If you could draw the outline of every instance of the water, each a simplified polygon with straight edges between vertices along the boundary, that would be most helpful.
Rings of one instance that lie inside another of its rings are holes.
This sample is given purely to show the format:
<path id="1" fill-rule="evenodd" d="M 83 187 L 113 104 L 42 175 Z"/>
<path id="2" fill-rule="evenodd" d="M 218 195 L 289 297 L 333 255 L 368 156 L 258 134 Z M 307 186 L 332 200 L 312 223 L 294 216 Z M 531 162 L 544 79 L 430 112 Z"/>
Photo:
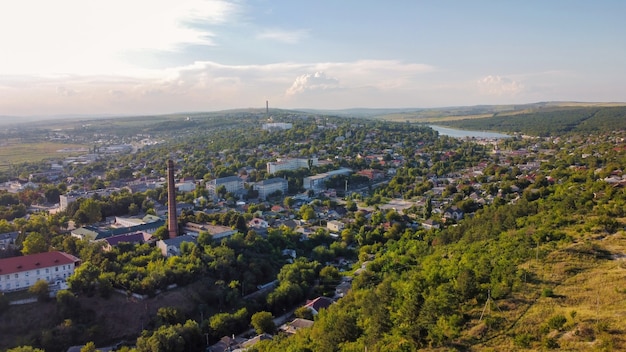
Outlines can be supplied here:
<path id="1" fill-rule="evenodd" d="M 456 138 L 466 138 L 489 139 L 498 139 L 509 138 L 512 136 L 504 134 L 495 132 L 464 130 L 455 129 L 439 126 L 433 125 L 429 125 L 429 127 L 436 131 L 441 135 L 444 135 Z"/>

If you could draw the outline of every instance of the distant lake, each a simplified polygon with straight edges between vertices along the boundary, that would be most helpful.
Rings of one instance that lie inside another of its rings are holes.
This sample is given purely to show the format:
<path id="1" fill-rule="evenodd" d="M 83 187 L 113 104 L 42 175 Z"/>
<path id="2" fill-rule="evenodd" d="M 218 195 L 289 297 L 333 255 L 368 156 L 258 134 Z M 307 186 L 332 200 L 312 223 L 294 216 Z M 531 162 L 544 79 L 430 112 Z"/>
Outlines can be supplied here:
<path id="1" fill-rule="evenodd" d="M 512 136 L 504 134 L 495 132 L 476 131 L 468 130 L 462 130 L 433 125 L 428 126 L 439 133 L 439 134 L 456 138 L 466 138 L 491 139 L 496 139 L 509 138 Z"/>

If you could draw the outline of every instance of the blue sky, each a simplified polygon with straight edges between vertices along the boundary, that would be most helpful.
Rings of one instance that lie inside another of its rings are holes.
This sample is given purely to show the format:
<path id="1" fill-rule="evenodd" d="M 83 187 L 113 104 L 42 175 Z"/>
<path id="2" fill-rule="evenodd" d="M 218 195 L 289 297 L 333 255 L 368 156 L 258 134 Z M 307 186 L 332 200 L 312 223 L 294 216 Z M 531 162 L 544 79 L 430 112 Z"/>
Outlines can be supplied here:
<path id="1" fill-rule="evenodd" d="M 159 0 L 26 0 L 0 3 L 0 115 L 127 114 L 150 114 L 260 107 L 269 99 L 271 107 L 332 109 L 357 107 L 392 108 L 524 103 L 543 101 L 626 102 L 626 20 L 626 1 L 402 1 L 381 1 Z"/>

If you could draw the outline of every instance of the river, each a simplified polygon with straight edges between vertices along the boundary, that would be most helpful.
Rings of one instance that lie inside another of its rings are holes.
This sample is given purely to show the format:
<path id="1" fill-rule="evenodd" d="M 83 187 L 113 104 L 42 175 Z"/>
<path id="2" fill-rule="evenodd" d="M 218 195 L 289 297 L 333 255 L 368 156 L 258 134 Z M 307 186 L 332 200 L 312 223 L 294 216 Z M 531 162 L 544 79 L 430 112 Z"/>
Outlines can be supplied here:
<path id="1" fill-rule="evenodd" d="M 489 139 L 498 139 L 509 138 L 512 136 L 504 134 L 495 132 L 464 130 L 455 129 L 439 126 L 433 125 L 429 125 L 429 127 L 436 131 L 441 135 L 444 135 L 456 138 L 466 138 Z"/>

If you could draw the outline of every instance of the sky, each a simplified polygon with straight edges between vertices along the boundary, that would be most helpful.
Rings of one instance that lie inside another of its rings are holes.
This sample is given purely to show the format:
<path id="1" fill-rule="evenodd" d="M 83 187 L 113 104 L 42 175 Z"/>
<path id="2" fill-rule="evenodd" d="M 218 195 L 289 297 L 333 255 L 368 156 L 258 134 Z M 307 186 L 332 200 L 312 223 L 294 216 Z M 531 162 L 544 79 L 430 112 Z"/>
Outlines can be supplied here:
<path id="1" fill-rule="evenodd" d="M 492 104 L 516 104 L 549 101 L 626 102 L 626 0 L 487 1 L 415 0 L 321 0 L 311 1 L 289 0 L 22 0 L 0 2 L 0 116 L 131 115 L 161 114 L 264 107 L 288 109 L 397 108 L 419 108 Z"/>

